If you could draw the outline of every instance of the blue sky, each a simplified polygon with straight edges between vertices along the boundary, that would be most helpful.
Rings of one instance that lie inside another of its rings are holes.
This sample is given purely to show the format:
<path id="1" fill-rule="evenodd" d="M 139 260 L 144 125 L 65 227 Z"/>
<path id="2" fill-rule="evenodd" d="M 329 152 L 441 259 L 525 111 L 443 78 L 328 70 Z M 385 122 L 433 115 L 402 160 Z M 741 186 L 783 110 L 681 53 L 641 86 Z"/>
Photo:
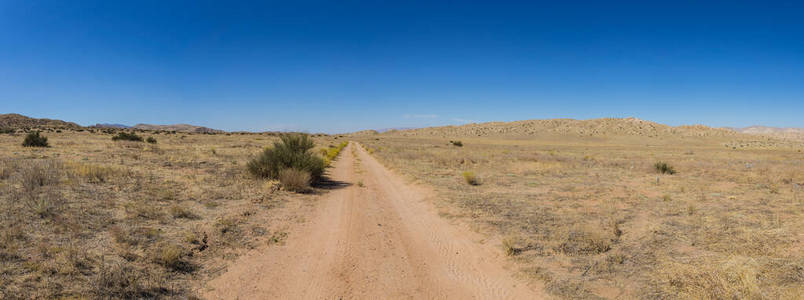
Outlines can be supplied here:
<path id="1" fill-rule="evenodd" d="M 681 1 L 654 2 L 556 1 L 561 3 L 514 2 L 434 1 L 262 1 L 258 3 L 231 1 L 0 1 L 0 113 L 13 112 L 38 117 L 58 118 L 86 125 L 97 123 L 190 123 L 228 130 L 302 130 L 312 132 L 341 132 L 371 128 L 412 127 L 490 121 L 553 118 L 637 117 L 671 125 L 747 126 L 756 124 L 804 128 L 804 6 L 801 2 Z"/>

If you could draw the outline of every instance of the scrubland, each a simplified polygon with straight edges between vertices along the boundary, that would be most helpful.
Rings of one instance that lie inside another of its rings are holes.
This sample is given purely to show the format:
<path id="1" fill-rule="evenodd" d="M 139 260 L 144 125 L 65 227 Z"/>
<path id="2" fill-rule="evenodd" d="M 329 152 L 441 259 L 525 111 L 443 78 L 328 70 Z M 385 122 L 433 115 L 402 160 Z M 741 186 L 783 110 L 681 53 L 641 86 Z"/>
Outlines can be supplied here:
<path id="1" fill-rule="evenodd" d="M 138 132 L 147 142 L 112 140 L 113 132 L 65 129 L 44 132 L 50 147 L 22 147 L 23 134 L 0 134 L 0 299 L 61 298 L 194 298 L 207 280 L 222 272 L 228 262 L 249 249 L 284 242 L 287 227 L 304 220 L 303 212 L 312 206 L 322 189 L 307 190 L 304 194 L 285 191 L 277 181 L 258 179 L 248 173 L 245 163 L 279 138 L 260 134 L 202 134 Z M 336 146 L 339 141 L 329 137 L 316 137 L 318 147 Z"/>
<path id="2" fill-rule="evenodd" d="M 451 127 L 382 133 L 363 132 L 352 136 L 385 164 L 413 180 L 434 187 L 439 196 L 435 200 L 441 216 L 470 224 L 509 257 L 520 277 L 543 286 L 558 298 L 679 299 L 799 299 L 804 293 L 804 149 L 801 142 L 735 134 L 719 130 L 691 127 L 699 132 L 674 134 L 677 129 L 665 126 L 658 129 L 649 126 L 652 131 L 644 135 L 624 131 L 628 126 L 609 126 L 620 130 L 609 136 L 599 128 L 577 130 L 564 126 L 561 130 L 514 130 L 482 125 Z"/>

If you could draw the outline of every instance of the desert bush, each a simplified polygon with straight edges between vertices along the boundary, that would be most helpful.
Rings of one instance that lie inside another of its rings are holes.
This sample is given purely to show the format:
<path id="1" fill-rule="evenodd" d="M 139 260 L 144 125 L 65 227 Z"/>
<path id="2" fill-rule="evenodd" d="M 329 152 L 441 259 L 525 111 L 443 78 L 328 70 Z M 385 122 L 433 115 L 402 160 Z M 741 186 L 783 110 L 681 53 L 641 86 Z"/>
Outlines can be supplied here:
<path id="1" fill-rule="evenodd" d="M 47 137 L 41 136 L 39 131 L 35 131 L 30 133 L 29 133 L 25 138 L 22 144 L 22 146 L 27 147 L 48 147 L 48 141 Z"/>
<path id="2" fill-rule="evenodd" d="M 314 146 L 313 141 L 305 134 L 286 134 L 281 136 L 281 142 L 275 142 L 272 148 L 267 148 L 257 157 L 248 162 L 247 167 L 250 173 L 259 177 L 266 178 L 279 179 L 280 171 L 291 168 L 308 172 L 313 180 L 319 179 L 323 173 L 325 167 L 325 163 L 323 159 L 315 155 L 310 151 Z"/>
<path id="3" fill-rule="evenodd" d="M 279 180 L 283 188 L 289 191 L 298 192 L 303 192 L 310 188 L 309 187 L 311 181 L 311 177 L 310 173 L 306 171 L 289 168 L 280 171 Z"/>
<path id="4" fill-rule="evenodd" d="M 472 185 L 479 185 L 480 183 L 474 172 L 468 171 L 466 171 L 462 173 L 462 175 L 467 184 Z"/>
<path id="5" fill-rule="evenodd" d="M 123 132 L 119 132 L 117 135 L 112 137 L 113 142 L 114 141 L 121 141 L 119 140 L 127 141 L 142 142 L 143 138 L 139 136 L 134 133 Z"/>
<path id="6" fill-rule="evenodd" d="M 16 131 L 12 128 L 2 127 L 0 127 L 0 134 L 10 134 L 15 132 Z"/>
<path id="7" fill-rule="evenodd" d="M 187 272 L 191 270 L 191 266 L 186 259 L 187 253 L 182 247 L 174 244 L 164 243 L 154 248 L 150 254 L 150 257 L 153 262 L 173 271 Z"/>
<path id="8" fill-rule="evenodd" d="M 146 140 L 146 142 L 152 144 L 156 144 L 157 142 L 157 140 L 153 137 L 148 137 Z"/>
<path id="9" fill-rule="evenodd" d="M 613 242 L 614 238 L 609 232 L 597 227 L 586 226 L 588 227 L 577 227 L 568 231 L 562 242 L 558 245 L 558 250 L 568 255 L 584 255 L 604 253 L 610 250 Z"/>
<path id="10" fill-rule="evenodd" d="M 664 162 L 658 162 L 654 164 L 654 169 L 659 173 L 664 174 L 668 174 L 672 175 L 676 173 L 676 170 L 671 166 Z"/>
<path id="11" fill-rule="evenodd" d="M 35 197 L 26 199 L 25 204 L 30 210 L 41 218 L 49 217 L 55 215 L 63 206 L 64 200 L 59 193 L 55 192 L 49 192 L 42 194 Z"/>
<path id="12" fill-rule="evenodd" d="M 33 193 L 37 191 L 42 187 L 50 185 L 54 185 L 58 183 L 60 179 L 60 174 L 62 166 L 59 162 L 51 160 L 41 160 L 39 161 L 26 161 L 21 164 L 19 172 L 19 180 L 22 187 L 22 191 L 26 193 Z"/>
<path id="13" fill-rule="evenodd" d="M 450 141 L 450 142 L 453 146 L 462 147 L 463 145 L 461 141 Z"/>
<path id="14" fill-rule="evenodd" d="M 189 208 L 182 206 L 178 205 L 174 205 L 170 207 L 170 214 L 175 218 L 197 219 L 199 217 L 194 213 Z"/>

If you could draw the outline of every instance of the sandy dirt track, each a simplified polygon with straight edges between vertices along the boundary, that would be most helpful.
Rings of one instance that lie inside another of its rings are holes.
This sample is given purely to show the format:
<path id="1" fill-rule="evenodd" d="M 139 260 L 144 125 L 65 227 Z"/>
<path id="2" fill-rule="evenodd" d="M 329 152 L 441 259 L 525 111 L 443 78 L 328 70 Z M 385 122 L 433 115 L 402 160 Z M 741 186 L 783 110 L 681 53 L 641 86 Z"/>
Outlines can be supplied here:
<path id="1" fill-rule="evenodd" d="M 204 296 L 210 299 L 492 299 L 545 299 L 544 294 L 515 279 L 501 267 L 504 262 L 499 249 L 479 244 L 480 236 L 465 229 L 454 226 L 439 217 L 431 205 L 423 200 L 429 192 L 406 183 L 383 166 L 356 144 L 352 142 L 342 153 L 331 172 L 332 180 L 347 183 L 324 196 L 308 222 L 292 232 L 284 245 L 264 248 L 239 258 L 224 274 L 210 282 Z"/>

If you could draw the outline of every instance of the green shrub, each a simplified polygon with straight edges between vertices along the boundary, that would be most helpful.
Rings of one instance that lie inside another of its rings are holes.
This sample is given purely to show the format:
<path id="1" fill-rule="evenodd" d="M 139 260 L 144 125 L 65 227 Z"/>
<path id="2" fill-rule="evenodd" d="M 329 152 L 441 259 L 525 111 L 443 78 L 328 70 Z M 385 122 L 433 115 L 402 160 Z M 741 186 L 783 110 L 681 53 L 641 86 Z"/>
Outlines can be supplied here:
<path id="1" fill-rule="evenodd" d="M 40 135 L 39 131 L 35 131 L 30 133 L 25 137 L 22 146 L 27 147 L 46 147 L 50 146 L 48 144 L 47 137 L 41 136 Z"/>
<path id="2" fill-rule="evenodd" d="M 462 173 L 462 175 L 467 184 L 474 185 L 478 185 L 480 184 L 479 181 L 474 173 L 470 171 L 466 171 Z"/>
<path id="3" fill-rule="evenodd" d="M 248 162 L 247 165 L 249 172 L 258 177 L 266 178 L 279 179 L 280 171 L 291 168 L 309 172 L 312 180 L 318 180 L 323 174 L 325 163 L 323 159 L 313 154 L 310 150 L 314 147 L 314 143 L 307 134 L 285 134 L 280 137 L 281 142 L 275 142 L 272 148 L 267 148 L 257 157 Z"/>
<path id="4" fill-rule="evenodd" d="M 463 145 L 461 141 L 450 141 L 451 144 L 458 147 L 462 147 Z"/>
<path id="5" fill-rule="evenodd" d="M 12 128 L 2 127 L 0 127 L 0 134 L 10 134 L 15 132 L 16 131 Z"/>
<path id="6" fill-rule="evenodd" d="M 311 182 L 311 176 L 308 171 L 293 169 L 294 168 L 289 168 L 280 171 L 279 176 L 279 180 L 283 188 L 289 191 L 298 192 L 303 192 L 308 190 Z"/>
<path id="7" fill-rule="evenodd" d="M 654 166 L 655 170 L 659 173 L 664 174 L 668 174 L 672 175 L 676 173 L 676 170 L 671 166 L 664 162 L 658 162 L 654 164 Z"/>
<path id="8" fill-rule="evenodd" d="M 112 141 L 117 141 L 121 140 L 128 141 L 143 142 L 143 138 L 139 136 L 134 133 L 123 132 L 119 132 L 117 135 L 112 137 Z"/>
<path id="9" fill-rule="evenodd" d="M 157 140 L 153 137 L 148 137 L 146 140 L 146 142 L 152 144 L 156 144 L 157 142 Z"/>

